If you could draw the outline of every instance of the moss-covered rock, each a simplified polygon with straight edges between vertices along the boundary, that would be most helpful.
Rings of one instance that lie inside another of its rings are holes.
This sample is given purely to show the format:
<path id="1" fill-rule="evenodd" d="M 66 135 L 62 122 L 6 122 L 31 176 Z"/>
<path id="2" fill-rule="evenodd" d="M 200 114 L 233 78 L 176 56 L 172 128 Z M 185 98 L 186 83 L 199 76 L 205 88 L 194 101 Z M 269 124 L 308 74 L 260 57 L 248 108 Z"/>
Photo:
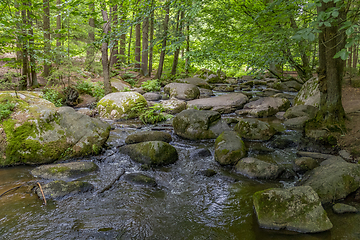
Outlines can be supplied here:
<path id="1" fill-rule="evenodd" d="M 57 108 L 50 102 L 41 98 L 37 94 L 30 92 L 22 92 L 18 93 L 19 98 L 16 97 L 14 93 L 4 92 L 0 94 L 0 98 L 8 98 L 16 104 L 15 108 L 10 117 L 0 122 L 0 142 L 6 143 L 0 150 L 0 166 L 4 166 L 24 164 L 37 164 L 50 163 L 56 160 L 89 155 L 92 154 L 97 154 L 108 137 L 110 130 L 110 125 L 101 121 L 76 112 L 71 107 L 65 107 Z"/>
<path id="2" fill-rule="evenodd" d="M 131 159 L 137 162 L 149 165 L 150 166 L 162 166 L 174 163 L 178 160 L 178 154 L 176 149 L 168 143 L 160 141 L 150 141 L 146 142 L 143 142 L 135 144 L 127 145 L 120 148 L 120 152 L 129 155 Z"/>
<path id="3" fill-rule="evenodd" d="M 186 109 L 187 104 L 185 101 L 174 98 L 172 98 L 168 100 L 161 100 L 160 102 L 161 106 L 165 109 L 165 112 L 172 114 L 176 114 L 181 112 L 182 111 Z"/>
<path id="4" fill-rule="evenodd" d="M 293 169 L 295 172 L 299 172 L 303 173 L 313 169 L 319 166 L 319 165 L 318 161 L 312 158 L 308 157 L 302 157 L 294 160 L 293 165 Z"/>
<path id="5" fill-rule="evenodd" d="M 215 159 L 219 164 L 224 165 L 234 165 L 239 161 L 246 156 L 247 152 L 245 145 L 241 138 L 241 136 L 237 133 L 233 131 L 224 131 L 223 133 L 218 136 L 215 142 Z"/>
<path id="6" fill-rule="evenodd" d="M 200 94 L 198 87 L 192 84 L 182 83 L 169 83 L 171 84 L 167 84 L 164 88 L 164 92 L 170 95 L 170 97 L 173 97 L 182 100 L 186 100 L 186 101 L 195 99 L 199 98 Z"/>
<path id="7" fill-rule="evenodd" d="M 197 110 L 193 109 L 189 109 L 177 114 L 173 121 L 174 132 L 178 135 L 184 138 L 193 140 L 206 139 L 210 139 L 218 137 L 223 131 L 230 129 L 225 121 L 221 119 L 221 114 L 215 111 L 206 110 L 202 111 Z"/>
<path id="8" fill-rule="evenodd" d="M 242 158 L 235 166 L 235 169 L 237 172 L 250 178 L 261 179 L 275 179 L 282 173 L 284 169 L 280 167 L 276 164 L 269 163 L 252 157 Z"/>
<path id="9" fill-rule="evenodd" d="M 66 182 L 61 180 L 57 180 L 46 184 L 42 186 L 42 189 L 46 199 L 58 199 L 71 194 L 76 194 L 85 192 L 90 191 L 94 189 L 93 185 L 87 182 L 77 181 L 70 182 Z M 41 192 L 39 188 L 35 190 L 40 199 L 44 199 Z"/>
<path id="10" fill-rule="evenodd" d="M 300 184 L 306 186 L 311 186 L 319 196 L 323 204 L 335 201 L 344 198 L 351 193 L 356 191 L 360 186 L 360 164 L 354 164 L 346 162 L 340 158 L 335 157 L 327 160 L 321 163 L 321 166 L 316 168 L 311 171 L 307 172 L 304 177 Z"/>
<path id="11" fill-rule="evenodd" d="M 276 131 L 271 125 L 265 122 L 255 119 L 240 119 L 240 120 L 236 126 L 235 126 L 234 130 L 239 133 L 242 138 L 248 140 L 259 140 L 266 141 L 270 139 L 273 135 L 275 135 Z"/>
<path id="12" fill-rule="evenodd" d="M 144 97 L 140 94 L 136 92 L 118 92 L 112 93 L 107 95 L 100 100 L 97 105 L 100 117 L 109 119 L 132 118 L 138 117 L 142 110 L 147 106 L 147 102 Z"/>
<path id="13" fill-rule="evenodd" d="M 41 177 L 47 179 L 65 180 L 85 175 L 98 169 L 98 167 L 95 163 L 91 162 L 72 162 L 68 163 L 52 164 L 47 165 L 43 165 L 36 168 L 31 171 L 32 174 L 36 177 Z"/>
<path id="14" fill-rule="evenodd" d="M 161 141 L 166 142 L 168 143 L 172 141 L 172 138 L 170 134 L 165 132 L 157 131 L 140 131 L 142 132 L 137 132 L 128 136 L 125 141 L 126 144 L 131 144 L 143 142 L 152 141 Z"/>
<path id="15" fill-rule="evenodd" d="M 337 203 L 335 204 L 334 204 L 332 208 L 333 210 L 336 214 L 353 213 L 357 213 L 359 212 L 356 207 L 349 205 L 341 203 Z"/>
<path id="16" fill-rule="evenodd" d="M 310 105 L 315 107 L 319 107 L 320 101 L 320 96 L 319 83 L 318 78 L 313 77 L 315 78 L 312 78 L 306 82 L 305 83 L 300 90 L 294 100 L 294 104 L 295 106 L 300 105 Z"/>
<path id="17" fill-rule="evenodd" d="M 132 173 L 125 175 L 124 179 L 130 182 L 132 182 L 136 184 L 139 184 L 147 186 L 156 187 L 157 185 L 156 180 L 153 178 L 149 176 L 139 173 Z"/>
<path id="18" fill-rule="evenodd" d="M 274 116 L 277 112 L 281 111 L 285 111 L 290 107 L 290 103 L 289 99 L 284 98 L 264 97 L 254 101 L 250 102 L 246 104 L 245 103 L 244 110 L 249 115 L 250 115 L 254 117 L 267 117 Z"/>
<path id="19" fill-rule="evenodd" d="M 308 186 L 304 187 L 295 187 L 287 189 L 281 189 L 277 188 L 256 192 L 253 196 L 253 202 L 260 227 L 262 228 L 279 230 L 280 229 L 305 233 L 313 233 L 326 231 L 332 228 L 333 226 L 328 217 L 326 212 L 323 208 L 316 192 L 311 187 Z"/>

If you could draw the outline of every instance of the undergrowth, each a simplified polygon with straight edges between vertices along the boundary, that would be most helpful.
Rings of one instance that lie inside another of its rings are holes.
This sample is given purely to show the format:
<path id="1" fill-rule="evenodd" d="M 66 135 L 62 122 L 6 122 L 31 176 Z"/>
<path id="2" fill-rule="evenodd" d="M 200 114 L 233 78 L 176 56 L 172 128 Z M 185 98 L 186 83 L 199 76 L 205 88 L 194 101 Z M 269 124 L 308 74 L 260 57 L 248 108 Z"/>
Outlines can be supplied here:
<path id="1" fill-rule="evenodd" d="M 12 102 L 8 100 L 5 100 L 0 102 L 0 121 L 4 120 L 4 119 L 8 118 L 13 111 L 15 107 L 15 103 Z"/>

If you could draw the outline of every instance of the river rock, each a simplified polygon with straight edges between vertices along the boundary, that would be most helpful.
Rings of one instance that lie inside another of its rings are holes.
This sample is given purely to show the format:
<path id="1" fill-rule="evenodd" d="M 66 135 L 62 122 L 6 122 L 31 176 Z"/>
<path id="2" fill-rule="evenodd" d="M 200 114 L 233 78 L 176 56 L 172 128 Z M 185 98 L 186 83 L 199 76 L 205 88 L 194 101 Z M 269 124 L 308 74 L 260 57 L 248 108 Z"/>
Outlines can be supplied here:
<path id="1" fill-rule="evenodd" d="M 247 152 L 245 145 L 241 138 L 241 136 L 237 133 L 233 131 L 224 131 L 223 133 L 218 136 L 215 142 L 215 159 L 219 164 L 224 165 L 235 165 L 238 161 L 246 156 Z"/>
<path id="2" fill-rule="evenodd" d="M 209 98 L 213 96 L 215 96 L 212 90 L 203 88 L 199 88 L 200 94 L 200 98 Z"/>
<path id="3" fill-rule="evenodd" d="M 142 132 L 137 132 L 128 136 L 127 137 L 125 141 L 126 144 L 131 144 L 143 142 L 152 141 L 161 141 L 166 142 L 168 143 L 172 141 L 172 138 L 170 134 L 165 132 L 157 131 L 140 131 Z"/>
<path id="4" fill-rule="evenodd" d="M 354 164 L 346 162 L 340 158 L 335 157 L 333 158 L 322 162 L 320 166 L 306 173 L 303 179 L 300 184 L 306 186 L 310 186 L 316 191 L 319 196 L 321 201 L 323 204 L 336 201 L 344 198 L 351 193 L 356 191 L 360 186 L 360 164 Z"/>
<path id="5" fill-rule="evenodd" d="M 240 93 L 232 93 L 228 94 L 215 97 L 208 98 L 204 98 L 190 101 L 187 103 L 187 107 L 190 108 L 196 108 L 200 110 L 210 110 L 217 111 L 221 113 L 229 113 L 233 112 L 238 109 L 241 109 L 248 100 L 248 99 L 244 94 Z"/>
<path id="6" fill-rule="evenodd" d="M 191 84 L 195 85 L 200 88 L 209 89 L 211 89 L 211 86 L 203 79 L 196 77 L 192 77 L 194 78 L 187 78 L 178 80 L 179 82 Z"/>
<path id="7" fill-rule="evenodd" d="M 298 151 L 297 154 L 298 156 L 305 157 L 309 157 L 323 161 L 324 160 L 326 160 L 333 157 L 335 156 L 330 154 L 326 154 L 315 152 L 314 152 Z"/>
<path id="8" fill-rule="evenodd" d="M 162 99 L 162 95 L 158 93 L 150 92 L 146 92 L 148 93 L 143 94 L 143 96 L 146 100 L 147 101 L 158 101 Z"/>
<path id="9" fill-rule="evenodd" d="M 234 92 L 234 88 L 233 86 L 225 85 L 220 85 L 216 86 L 213 90 L 215 91 L 224 92 Z"/>
<path id="10" fill-rule="evenodd" d="M 36 93 L 30 92 L 18 92 L 19 99 L 14 93 L 8 92 L 2 92 L 0 95 L 0 104 L 2 99 L 7 99 L 16 103 L 13 113 L 6 119 L 0 122 L 0 166 L 4 166 L 24 164 L 38 164 L 51 163 L 57 160 L 83 156 L 100 153 L 103 145 L 106 141 L 109 135 L 110 129 L 110 125 L 98 119 L 91 118 L 85 115 L 78 113 L 73 109 L 69 107 L 56 108 L 52 103 L 39 97 Z"/>
<path id="11" fill-rule="evenodd" d="M 250 102 L 246 104 L 245 103 L 244 109 L 247 113 L 248 114 L 255 117 L 267 117 L 274 116 L 277 112 L 282 111 L 284 111 L 290 107 L 290 102 L 288 99 L 282 98 L 267 97 L 263 97 L 255 101 Z"/>
<path id="12" fill-rule="evenodd" d="M 178 154 L 176 149 L 168 143 L 160 141 L 149 141 L 147 142 L 143 142 L 124 146 L 120 148 L 120 152 L 129 155 L 131 159 L 137 162 L 149 165 L 150 166 L 162 166 L 174 163 L 178 160 Z"/>
<path id="13" fill-rule="evenodd" d="M 275 135 L 276 131 L 271 125 L 265 122 L 255 119 L 240 119 L 240 120 L 236 126 L 235 126 L 234 130 L 239 133 L 242 138 L 248 140 L 259 140 L 266 141 L 270 139 L 273 135 Z"/>
<path id="14" fill-rule="evenodd" d="M 318 78 L 315 77 L 310 79 L 303 85 L 301 89 L 298 93 L 294 100 L 294 104 L 295 106 L 300 105 L 310 105 L 315 107 L 319 107 L 320 101 L 320 94 Z"/>
<path id="15" fill-rule="evenodd" d="M 226 121 L 221 119 L 221 114 L 215 111 L 205 110 L 201 111 L 193 109 L 188 109 L 176 115 L 173 121 L 174 132 L 178 135 L 184 138 L 193 140 L 206 139 L 213 139 L 219 136 L 222 132 L 226 130 L 230 130 L 229 126 L 227 125 Z"/>
<path id="16" fill-rule="evenodd" d="M 276 164 L 269 163 L 252 157 L 248 157 L 240 160 L 235 166 L 236 171 L 243 175 L 244 175 L 250 178 L 261 179 L 275 179 L 280 175 L 283 170 L 282 168 L 281 168 Z"/>
<path id="17" fill-rule="evenodd" d="M 147 107 L 147 102 L 144 97 L 140 94 L 136 92 L 117 92 L 115 93 L 111 93 L 107 95 L 100 100 L 97 105 L 99 112 L 100 117 L 108 119 L 118 119 L 126 117 L 131 118 L 137 117 L 139 114 L 139 112 L 132 109 L 135 107 L 141 109 Z"/>
<path id="18" fill-rule="evenodd" d="M 314 118 L 317 112 L 318 112 L 318 108 L 315 107 L 310 105 L 297 105 L 286 110 L 284 116 L 286 119 L 290 119 L 299 117 L 303 117 L 305 116 L 310 118 L 308 119 Z"/>
<path id="19" fill-rule="evenodd" d="M 132 183 L 143 185 L 152 187 L 156 187 L 157 185 L 157 183 L 155 179 L 149 176 L 139 173 L 129 173 L 131 174 L 126 174 L 124 177 L 124 179 L 130 182 L 134 182 Z"/>
<path id="20" fill-rule="evenodd" d="M 212 154 L 210 150 L 205 148 L 201 148 L 203 149 L 197 149 L 191 152 L 190 156 L 192 159 L 197 159 L 201 158 L 210 157 L 212 156 Z"/>
<path id="21" fill-rule="evenodd" d="M 306 172 L 315 168 L 319 166 L 319 165 L 318 161 L 312 158 L 308 157 L 302 157 L 294 160 L 293 165 L 293 170 L 296 172 Z"/>
<path id="22" fill-rule="evenodd" d="M 253 196 L 253 202 L 258 221 L 261 228 L 272 229 L 278 230 L 283 229 L 304 233 L 313 233 L 326 231 L 332 228 L 333 226 L 328 217 L 326 212 L 322 206 L 319 198 L 315 191 L 310 186 L 304 186 L 302 187 L 294 187 L 286 189 L 275 188 L 257 192 Z"/>
<path id="23" fill-rule="evenodd" d="M 345 204 L 339 203 L 335 203 L 337 204 L 334 204 L 332 208 L 333 210 L 336 214 L 353 213 L 358 213 L 359 211 L 355 207 Z"/>
<path id="24" fill-rule="evenodd" d="M 281 82 L 279 84 L 275 84 L 274 87 L 279 90 L 287 92 L 297 92 L 302 88 L 302 84 L 294 80 L 289 80 L 291 81 Z"/>
<path id="25" fill-rule="evenodd" d="M 169 83 L 171 84 L 167 84 L 164 88 L 164 92 L 170 95 L 171 98 L 174 97 L 178 99 L 187 101 L 199 98 L 200 94 L 198 87 L 192 84 L 180 83 Z"/>
<path id="26" fill-rule="evenodd" d="M 283 123 L 288 129 L 300 129 L 305 127 L 305 123 L 311 119 L 307 116 L 303 116 L 301 117 L 297 117 L 285 120 Z"/>
<path id="27" fill-rule="evenodd" d="M 211 84 L 218 83 L 223 83 L 225 82 L 224 80 L 226 79 L 221 78 L 217 75 L 216 74 L 212 74 L 210 75 L 206 78 L 206 82 Z"/>
<path id="28" fill-rule="evenodd" d="M 53 199 L 58 199 L 71 194 L 76 194 L 90 191 L 94 189 L 93 185 L 87 182 L 78 181 L 66 182 L 61 180 L 57 180 L 46 184 L 42 186 L 42 189 L 46 199 L 52 198 Z M 38 189 L 37 187 L 36 192 L 40 199 L 44 199 L 41 192 L 39 188 Z"/>
<path id="29" fill-rule="evenodd" d="M 185 110 L 187 105 L 186 102 L 175 98 L 172 98 L 168 100 L 161 100 L 160 103 L 167 113 L 174 114 L 180 113 L 181 111 Z"/>
<path id="30" fill-rule="evenodd" d="M 91 162 L 69 162 L 71 163 L 66 163 L 54 164 L 44 165 L 37 167 L 30 172 L 36 177 L 41 177 L 47 179 L 65 180 L 79 177 L 94 171 L 98 169 L 98 167 L 95 163 Z"/>

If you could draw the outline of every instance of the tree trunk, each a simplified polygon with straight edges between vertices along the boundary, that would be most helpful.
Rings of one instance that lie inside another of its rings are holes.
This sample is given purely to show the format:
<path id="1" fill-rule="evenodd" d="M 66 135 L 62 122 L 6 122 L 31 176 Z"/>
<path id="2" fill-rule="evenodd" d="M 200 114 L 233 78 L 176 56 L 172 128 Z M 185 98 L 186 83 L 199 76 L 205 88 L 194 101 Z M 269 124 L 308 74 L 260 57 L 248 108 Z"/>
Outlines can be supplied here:
<path id="1" fill-rule="evenodd" d="M 182 32 L 182 23 L 179 22 L 182 21 L 184 13 L 179 11 L 177 15 L 176 34 L 176 36 L 177 42 L 181 36 Z M 176 75 L 178 62 L 180 50 L 180 47 L 177 47 L 174 53 L 173 65 L 172 66 L 171 75 Z M 180 16 L 181 14 L 181 18 L 180 20 Z"/>
<path id="2" fill-rule="evenodd" d="M 47 63 L 47 61 L 49 58 L 51 49 L 50 34 L 50 7 L 49 0 L 43 0 L 43 8 L 44 12 L 43 19 L 44 42 L 44 59 L 46 59 L 44 63 L 43 70 L 43 75 L 44 77 L 48 77 L 50 74 L 50 69 L 51 65 Z"/>
<path id="3" fill-rule="evenodd" d="M 28 34 L 26 27 L 27 23 L 27 16 L 26 11 L 25 9 L 27 8 L 26 3 L 23 3 L 23 7 L 24 9 L 21 10 L 22 24 L 22 76 L 19 83 L 19 90 L 25 90 L 27 89 L 28 69 L 28 42 L 27 38 Z"/>
<path id="4" fill-rule="evenodd" d="M 349 68 L 349 72 L 351 67 L 352 67 L 352 59 L 353 49 L 352 45 L 349 49 L 350 54 L 349 55 L 348 62 L 348 66 L 347 67 Z"/>
<path id="5" fill-rule="evenodd" d="M 124 10 L 124 6 L 123 1 L 120 6 L 120 10 L 121 14 L 120 23 L 122 35 L 121 33 L 120 38 L 120 62 L 123 64 L 127 63 L 126 62 L 125 54 L 126 42 L 126 33 L 123 32 L 124 30 L 123 26 L 125 22 L 126 18 L 125 12 Z"/>
<path id="6" fill-rule="evenodd" d="M 95 54 L 95 49 L 94 45 L 95 39 L 95 30 L 94 32 L 95 26 L 95 21 L 93 17 L 92 17 L 90 18 L 89 19 L 89 24 L 90 28 L 88 34 L 89 40 L 88 47 L 86 55 L 86 60 L 85 65 L 86 63 L 86 69 L 91 70 L 92 68 L 92 63 L 94 62 Z M 89 5 L 89 9 L 91 13 L 91 14 L 95 14 L 95 7 L 94 3 L 92 3 Z"/>
<path id="7" fill-rule="evenodd" d="M 62 53 L 61 46 L 62 45 L 61 38 L 62 37 L 60 32 L 62 28 L 61 25 L 62 20 L 61 13 L 61 8 L 62 0 L 56 0 L 56 2 L 58 10 L 57 14 L 58 14 L 56 18 L 56 32 L 57 30 L 56 39 L 56 44 L 58 53 L 56 59 L 58 64 L 59 64 L 62 57 Z"/>
<path id="8" fill-rule="evenodd" d="M 108 44 L 107 40 L 105 41 L 103 41 L 101 49 L 102 55 L 102 63 L 103 69 L 104 85 L 105 95 L 111 93 L 110 74 L 110 69 L 108 57 Z M 105 22 L 103 26 L 103 31 L 105 36 L 109 34 L 110 30 L 110 23 L 107 12 L 105 7 L 103 7 L 102 12 L 102 17 L 104 22 Z"/>
<path id="9" fill-rule="evenodd" d="M 339 16 L 334 20 L 337 22 L 331 23 L 330 27 L 323 26 L 322 31 L 319 35 L 319 73 L 318 71 L 319 78 L 320 100 L 320 108 L 316 118 L 316 121 L 330 130 L 341 130 L 344 124 L 345 113 L 341 102 L 342 92 L 342 82 L 344 66 L 345 61 L 340 58 L 334 58 L 334 55 L 345 46 L 345 33 L 343 30 L 339 30 L 339 24 L 342 19 L 346 19 L 346 14 L 343 9 L 339 9 Z M 323 12 L 330 8 L 336 7 L 336 4 L 332 1 L 326 3 L 322 1 L 321 5 L 318 9 L 318 13 Z"/>
<path id="10" fill-rule="evenodd" d="M 190 44 L 190 24 L 191 23 L 187 22 L 186 29 L 186 53 L 187 55 L 185 61 L 185 73 L 188 74 L 189 74 L 190 60 L 189 60 Z"/>
<path id="11" fill-rule="evenodd" d="M 150 40 L 149 57 L 149 77 L 151 77 L 153 68 L 153 47 L 154 29 L 154 11 L 153 7 L 154 3 L 152 0 L 151 7 L 150 24 Z"/>
<path id="12" fill-rule="evenodd" d="M 28 11 L 27 9 L 27 13 L 30 27 L 29 32 L 29 37 L 30 35 L 29 42 L 29 48 L 30 64 L 30 68 L 31 80 L 29 85 L 32 86 L 37 86 L 38 84 L 36 70 L 36 65 L 34 47 L 35 49 L 34 43 L 35 39 L 34 41 L 33 21 L 33 16 L 29 9 Z M 31 3 L 29 3 L 30 9 L 31 7 Z"/>
<path id="13" fill-rule="evenodd" d="M 135 70 L 140 70 L 141 66 L 140 67 L 141 56 L 140 58 L 141 48 L 141 24 L 136 24 L 135 29 L 136 36 L 135 37 Z"/>
<path id="14" fill-rule="evenodd" d="M 111 49 L 111 53 L 110 66 L 111 68 L 114 64 L 116 66 L 118 63 L 118 58 L 119 50 L 118 52 L 119 44 L 118 46 L 118 41 L 115 37 L 115 40 L 113 40 L 113 46 Z M 117 13 L 118 9 L 117 5 L 115 5 L 111 8 L 111 14 L 110 14 L 112 19 L 113 27 L 113 32 L 118 26 L 118 15 Z"/>
<path id="15" fill-rule="evenodd" d="M 167 36 L 169 19 L 170 7 L 170 2 L 166 2 L 166 4 L 165 9 L 166 13 L 164 21 L 164 31 L 163 35 L 162 48 L 160 56 L 159 64 L 157 72 L 155 76 L 156 79 L 160 79 L 162 74 L 164 61 L 165 57 L 166 50 Z"/>
<path id="16" fill-rule="evenodd" d="M 147 17 L 144 18 L 142 29 L 142 59 L 141 70 L 141 74 L 144 76 L 148 76 L 148 40 L 149 22 L 149 18 Z"/>
<path id="17" fill-rule="evenodd" d="M 128 64 L 130 64 L 130 60 L 131 54 L 130 52 L 131 48 L 132 34 L 133 30 L 133 26 L 131 24 L 129 37 L 128 50 Z"/>
<path id="18" fill-rule="evenodd" d="M 355 69 L 356 69 L 358 60 L 358 50 L 359 46 L 355 44 L 354 46 L 353 61 L 353 66 L 351 66 Z"/>

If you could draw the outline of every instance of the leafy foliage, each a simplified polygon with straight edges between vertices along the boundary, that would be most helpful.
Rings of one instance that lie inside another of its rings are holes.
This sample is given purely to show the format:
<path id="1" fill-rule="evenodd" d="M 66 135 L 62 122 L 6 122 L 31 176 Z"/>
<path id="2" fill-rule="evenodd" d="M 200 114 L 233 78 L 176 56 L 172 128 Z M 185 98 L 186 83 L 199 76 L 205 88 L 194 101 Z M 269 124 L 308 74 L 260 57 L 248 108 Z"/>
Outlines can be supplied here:
<path id="1" fill-rule="evenodd" d="M 41 97 L 51 102 L 57 107 L 61 107 L 63 105 L 64 99 L 64 98 L 57 90 L 49 88 L 45 88 L 43 91 L 43 96 Z"/>
<path id="2" fill-rule="evenodd" d="M 167 120 L 168 118 L 172 118 L 173 116 L 169 114 L 164 114 L 165 110 L 160 104 L 155 104 L 155 105 L 150 107 L 144 112 L 139 116 L 139 118 L 143 123 L 148 124 L 153 124 Z"/>
<path id="3" fill-rule="evenodd" d="M 98 82 L 94 84 L 90 82 L 86 81 L 77 81 L 77 82 L 74 87 L 78 90 L 80 94 L 84 94 L 82 93 L 88 94 L 91 96 L 95 97 L 97 101 L 98 101 L 105 96 L 104 85 L 102 82 Z"/>
<path id="4" fill-rule="evenodd" d="M 141 86 L 143 90 L 147 92 L 160 91 L 161 87 L 160 83 L 157 79 L 155 80 L 149 80 L 143 83 L 142 84 Z"/>
<path id="5" fill-rule="evenodd" d="M 12 102 L 6 99 L 0 102 L 0 121 L 4 120 L 4 119 L 8 118 L 13 111 L 15 107 L 15 103 Z"/>

